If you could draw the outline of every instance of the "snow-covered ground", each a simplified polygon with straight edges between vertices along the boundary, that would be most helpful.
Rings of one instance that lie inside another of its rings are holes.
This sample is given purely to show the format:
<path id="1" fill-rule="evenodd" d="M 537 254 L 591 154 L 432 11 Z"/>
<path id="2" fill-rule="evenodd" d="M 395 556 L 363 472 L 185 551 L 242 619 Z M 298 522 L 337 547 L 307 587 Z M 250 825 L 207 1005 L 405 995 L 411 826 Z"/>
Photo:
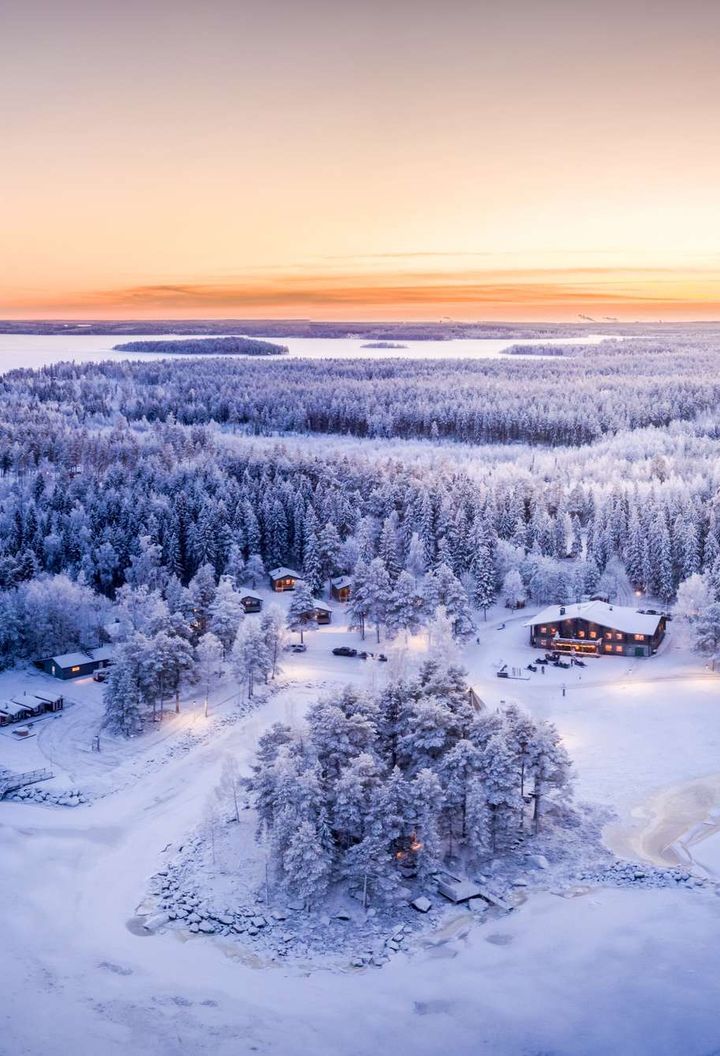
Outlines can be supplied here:
<path id="1" fill-rule="evenodd" d="M 424 636 L 384 649 L 388 664 L 331 656 L 335 644 L 358 644 L 343 625 L 342 606 L 335 606 L 335 625 L 309 634 L 307 654 L 288 654 L 280 685 L 257 710 L 240 715 L 236 688 L 227 681 L 214 692 L 207 720 L 191 695 L 157 731 L 128 743 L 101 738 L 101 753 L 90 751 L 101 715 L 101 688 L 89 679 L 62 685 L 34 671 L 0 674 L 0 697 L 63 687 L 74 703 L 59 717 L 42 720 L 25 741 L 0 733 L 0 765 L 16 769 L 51 766 L 56 787 L 76 786 L 96 796 L 92 804 L 71 810 L 10 801 L 0 802 L 0 939 L 4 997 L 0 1019 L 0 1053 L 15 1056 L 134 1053 L 143 1056 L 338 1053 L 360 1056 L 372 1053 L 604 1056 L 611 1053 L 644 1056 L 705 1056 L 720 1047 L 715 985 L 720 965 L 720 903 L 713 887 L 654 890 L 599 888 L 573 899 L 543 891 L 505 918 L 479 925 L 462 909 L 441 934 L 397 956 L 384 969 L 306 972 L 295 967 L 257 967 L 228 941 L 170 932 L 142 936 L 131 922 L 147 894 L 147 879 L 166 864 L 199 820 L 228 750 L 246 767 L 258 736 L 272 721 L 299 721 L 307 705 L 326 689 L 346 683 L 376 684 L 422 659 L 428 644 Z M 683 648 L 673 626 L 658 656 L 645 660 L 589 659 L 586 668 L 531 674 L 529 680 L 498 680 L 496 670 L 502 662 L 523 669 L 537 654 L 527 646 L 526 613 L 514 617 L 496 609 L 461 656 L 471 683 L 490 708 L 514 701 L 557 724 L 576 764 L 578 798 L 606 805 L 618 815 L 606 832 L 610 845 L 622 855 L 660 860 L 658 842 L 680 840 L 719 804 L 720 681 Z M 700 842 L 684 841 L 708 872 L 718 867 L 714 835 Z"/>

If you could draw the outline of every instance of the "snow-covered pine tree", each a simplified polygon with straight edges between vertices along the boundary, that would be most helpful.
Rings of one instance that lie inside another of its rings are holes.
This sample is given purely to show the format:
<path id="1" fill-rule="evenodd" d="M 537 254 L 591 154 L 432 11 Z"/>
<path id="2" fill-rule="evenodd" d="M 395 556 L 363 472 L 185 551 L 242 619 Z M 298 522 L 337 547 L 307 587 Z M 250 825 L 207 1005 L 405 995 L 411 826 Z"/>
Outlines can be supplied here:
<path id="1" fill-rule="evenodd" d="M 301 644 L 304 642 L 304 632 L 317 626 L 314 614 L 315 608 L 315 601 L 307 584 L 303 581 L 299 581 L 296 585 L 287 614 L 287 625 L 290 630 L 299 632 Z"/>
<path id="2" fill-rule="evenodd" d="M 387 621 L 392 594 L 392 585 L 391 580 L 382 558 L 378 557 L 372 560 L 368 568 L 363 587 L 365 600 L 367 607 L 367 619 L 375 625 L 377 642 L 380 643 L 381 629 Z"/>
<path id="3" fill-rule="evenodd" d="M 239 626 L 244 616 L 244 610 L 241 600 L 241 596 L 229 576 L 222 576 L 209 609 L 208 629 L 221 641 L 225 656 L 235 640 Z"/>
<path id="4" fill-rule="evenodd" d="M 248 700 L 253 698 L 255 686 L 261 681 L 267 681 L 272 667 L 272 660 L 259 619 L 255 616 L 249 616 L 244 619 L 239 629 L 232 649 L 231 662 L 236 677 L 239 683 L 246 687 Z"/>
<path id="5" fill-rule="evenodd" d="M 195 649 L 196 661 L 196 672 L 198 680 L 203 690 L 204 698 L 204 711 L 206 717 L 208 713 L 209 697 L 212 687 L 221 676 L 224 651 L 222 643 L 212 632 L 207 632 L 199 640 Z"/>

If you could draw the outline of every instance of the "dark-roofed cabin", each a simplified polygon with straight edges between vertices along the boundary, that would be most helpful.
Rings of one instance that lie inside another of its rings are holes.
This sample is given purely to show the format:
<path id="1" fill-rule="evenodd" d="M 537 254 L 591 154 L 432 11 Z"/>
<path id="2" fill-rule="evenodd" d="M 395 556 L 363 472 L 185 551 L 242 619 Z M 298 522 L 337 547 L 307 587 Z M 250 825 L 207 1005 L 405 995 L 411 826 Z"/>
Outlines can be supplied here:
<path id="1" fill-rule="evenodd" d="M 665 635 L 666 619 L 661 615 L 655 616 L 629 608 L 611 605 L 600 600 L 563 606 L 551 606 L 541 611 L 526 624 L 530 629 L 530 645 L 558 652 L 597 655 L 617 655 L 637 657 L 647 657 L 656 652 Z"/>
<path id="2" fill-rule="evenodd" d="M 280 567 L 269 571 L 270 583 L 273 591 L 278 592 L 282 592 L 295 589 L 296 583 L 302 578 L 299 573 L 290 568 Z"/>
<path id="3" fill-rule="evenodd" d="M 36 661 L 36 666 L 54 677 L 64 680 L 83 677 L 91 675 L 97 670 L 108 667 L 112 663 L 113 653 L 111 647 L 100 647 L 91 651 L 62 654 Z"/>
<path id="4" fill-rule="evenodd" d="M 350 599 L 351 593 L 351 578 L 348 576 L 342 576 L 331 580 L 331 592 L 333 599 L 339 602 L 346 602 Z"/>
<path id="5" fill-rule="evenodd" d="M 260 595 L 252 591 L 247 590 L 241 593 L 240 601 L 246 614 L 259 613 L 262 609 L 262 599 Z"/>

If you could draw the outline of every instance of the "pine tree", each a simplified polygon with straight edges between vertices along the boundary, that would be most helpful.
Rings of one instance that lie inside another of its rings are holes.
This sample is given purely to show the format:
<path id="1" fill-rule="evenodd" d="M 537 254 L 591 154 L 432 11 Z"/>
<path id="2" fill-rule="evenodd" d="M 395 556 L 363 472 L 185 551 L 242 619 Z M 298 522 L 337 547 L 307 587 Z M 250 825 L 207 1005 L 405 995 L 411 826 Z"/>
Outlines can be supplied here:
<path id="1" fill-rule="evenodd" d="M 303 579 L 312 595 L 321 593 L 324 580 L 324 572 L 317 535 L 313 531 L 306 534 L 302 570 Z"/>
<path id="2" fill-rule="evenodd" d="M 381 629 L 387 620 L 391 601 L 392 591 L 391 580 L 382 558 L 378 557 L 370 562 L 363 587 L 365 602 L 367 606 L 367 619 L 374 624 L 376 629 L 376 641 L 380 643 Z"/>
<path id="3" fill-rule="evenodd" d="M 244 616 L 244 610 L 240 594 L 235 588 L 229 576 L 222 576 L 209 609 L 209 629 L 221 642 L 225 655 L 232 645 L 236 637 L 239 626 Z"/>
<path id="4" fill-rule="evenodd" d="M 360 630 L 362 639 L 365 640 L 365 629 L 370 610 L 370 605 L 366 587 L 368 575 L 368 566 L 360 559 L 355 567 L 351 584 L 350 597 L 347 607 L 348 620 L 350 628 Z"/>
<path id="5" fill-rule="evenodd" d="M 239 683 L 247 687 L 247 696 L 249 700 L 253 698 L 255 686 L 260 681 L 266 681 L 272 669 L 272 659 L 258 617 L 247 617 L 240 626 L 233 646 L 231 660 L 234 672 Z"/>
<path id="6" fill-rule="evenodd" d="M 195 651 L 197 666 L 196 670 L 198 679 L 203 688 L 204 696 L 204 711 L 206 718 L 208 713 L 209 697 L 212 686 L 219 679 L 222 672 L 222 662 L 225 652 L 222 643 L 213 633 L 208 632 L 199 639 Z"/>
<path id="7" fill-rule="evenodd" d="M 251 589 L 255 589 L 258 583 L 262 580 L 266 573 L 265 566 L 260 555 L 256 552 L 251 552 L 249 556 L 243 572 L 243 581 L 249 584 Z"/>
<path id="8" fill-rule="evenodd" d="M 304 632 L 309 629 L 317 627 L 314 613 L 315 609 L 315 601 L 307 584 L 300 580 L 296 586 L 287 614 L 287 625 L 289 629 L 300 633 L 300 642 L 304 643 Z"/>
<path id="9" fill-rule="evenodd" d="M 416 585 L 427 570 L 428 564 L 425 546 L 421 538 L 417 532 L 413 532 L 411 537 L 407 555 L 405 567 L 414 579 Z"/>
<path id="10" fill-rule="evenodd" d="M 283 853 L 283 865 L 285 885 L 290 894 L 302 900 L 307 908 L 325 895 L 330 881 L 331 867 L 330 855 L 325 849 L 316 827 L 307 819 L 302 819 L 294 830 Z"/>
<path id="11" fill-rule="evenodd" d="M 475 604 L 483 613 L 483 618 L 487 621 L 487 611 L 493 604 L 497 597 L 494 562 L 489 547 L 481 545 L 475 553 L 472 564 L 473 586 L 473 600 Z"/>
<path id="12" fill-rule="evenodd" d="M 143 700 L 135 662 L 130 647 L 123 647 L 116 656 L 115 662 L 110 669 L 104 689 L 105 716 L 104 725 L 110 732 L 121 734 L 128 737 L 141 733 L 143 729 Z"/>
<path id="13" fill-rule="evenodd" d="M 206 563 L 201 566 L 189 584 L 189 591 L 193 614 L 193 627 L 196 639 L 208 630 L 211 607 L 216 593 L 215 574 L 213 567 Z"/>
<path id="14" fill-rule="evenodd" d="M 403 570 L 398 577 L 391 594 L 387 612 L 386 621 L 389 632 L 393 635 L 403 631 L 406 635 L 415 634 L 421 628 L 425 614 L 425 599 L 416 587 L 416 581 L 409 571 Z"/>

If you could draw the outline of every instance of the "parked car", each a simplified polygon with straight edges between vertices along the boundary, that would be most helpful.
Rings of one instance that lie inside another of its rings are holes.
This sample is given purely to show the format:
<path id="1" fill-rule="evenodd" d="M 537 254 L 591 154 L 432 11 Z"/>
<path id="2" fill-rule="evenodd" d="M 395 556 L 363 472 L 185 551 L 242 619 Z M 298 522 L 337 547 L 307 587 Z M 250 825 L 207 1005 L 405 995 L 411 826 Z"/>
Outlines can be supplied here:
<path id="1" fill-rule="evenodd" d="M 295 653 L 304 653 L 307 649 L 307 645 L 303 643 L 296 643 L 291 646 L 291 651 Z"/>
<path id="2" fill-rule="evenodd" d="M 340 646 L 332 650 L 333 655 L 345 657 L 355 657 L 359 654 L 356 649 L 346 646 Z"/>
<path id="3" fill-rule="evenodd" d="M 100 683 L 104 683 L 107 679 L 109 672 L 105 669 L 96 670 L 93 674 L 93 681 Z"/>
<path id="4" fill-rule="evenodd" d="M 380 653 L 377 657 L 378 661 L 383 662 L 387 662 L 387 656 L 384 654 Z"/>
<path id="5" fill-rule="evenodd" d="M 362 651 L 358 653 L 358 657 L 363 660 L 369 659 L 368 658 L 368 654 L 366 651 Z"/>

